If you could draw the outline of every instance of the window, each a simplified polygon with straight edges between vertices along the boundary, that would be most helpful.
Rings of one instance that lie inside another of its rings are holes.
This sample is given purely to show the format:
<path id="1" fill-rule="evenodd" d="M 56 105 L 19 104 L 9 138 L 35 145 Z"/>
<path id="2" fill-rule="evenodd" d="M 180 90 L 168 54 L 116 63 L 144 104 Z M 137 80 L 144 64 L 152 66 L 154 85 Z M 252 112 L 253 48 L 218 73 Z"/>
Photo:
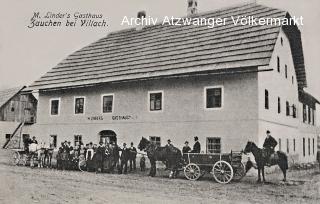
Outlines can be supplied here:
<path id="1" fill-rule="evenodd" d="M 312 154 L 311 153 L 310 142 L 310 138 L 308 138 L 308 155 Z"/>
<path id="2" fill-rule="evenodd" d="M 265 109 L 269 109 L 269 94 L 268 90 L 265 90 Z"/>
<path id="3" fill-rule="evenodd" d="M 303 138 L 303 155 L 305 158 L 305 138 Z"/>
<path id="4" fill-rule="evenodd" d="M 281 113 L 281 100 L 279 96 L 278 99 L 278 113 Z"/>
<path id="5" fill-rule="evenodd" d="M 111 95 L 103 95 L 102 97 L 103 103 L 102 101 L 103 107 L 102 107 L 103 109 L 103 113 L 112 113 L 113 109 L 113 97 L 114 99 L 113 95 L 109 94 Z"/>
<path id="6" fill-rule="evenodd" d="M 286 115 L 289 116 L 290 114 L 290 106 L 288 101 L 286 101 Z"/>
<path id="7" fill-rule="evenodd" d="M 14 112 L 15 110 L 15 101 L 10 101 L 10 108 L 11 112 Z"/>
<path id="8" fill-rule="evenodd" d="M 313 151 L 312 151 L 314 156 L 315 152 L 315 139 L 313 137 L 312 142 L 312 147 Z"/>
<path id="9" fill-rule="evenodd" d="M 307 113 L 306 110 L 306 106 L 307 105 L 303 104 L 303 122 L 306 122 L 307 118 L 307 114 L 306 116 Z"/>
<path id="10" fill-rule="evenodd" d="M 293 139 L 293 150 L 295 153 L 296 149 L 296 141 L 297 140 Z"/>
<path id="11" fill-rule="evenodd" d="M 308 107 L 308 122 L 310 125 L 311 121 L 311 109 L 309 105 Z"/>
<path id="12" fill-rule="evenodd" d="M 78 114 L 84 114 L 84 108 L 85 98 L 83 97 L 76 97 L 75 100 L 75 112 L 73 113 Z"/>
<path id="13" fill-rule="evenodd" d="M 150 136 L 149 138 L 151 142 L 153 142 L 155 145 L 160 146 L 161 146 L 161 138 L 156 136 Z"/>
<path id="14" fill-rule="evenodd" d="M 315 111 L 316 110 L 312 109 L 312 125 L 315 125 Z"/>
<path id="15" fill-rule="evenodd" d="M 296 107 L 293 103 L 292 108 L 293 114 L 293 118 L 296 118 L 297 117 L 296 112 L 297 114 L 296 109 Z"/>
<path id="16" fill-rule="evenodd" d="M 74 135 L 74 146 L 83 144 L 82 139 L 82 135 Z"/>
<path id="17" fill-rule="evenodd" d="M 153 92 L 149 92 L 149 110 L 152 111 L 160 111 L 164 108 L 162 108 L 163 104 L 163 92 L 161 91 L 157 91 Z"/>
<path id="18" fill-rule="evenodd" d="M 289 139 L 287 139 L 286 144 L 287 142 L 286 148 L 287 146 L 287 153 L 289 153 Z"/>
<path id="19" fill-rule="evenodd" d="M 193 3 L 193 1 L 189 1 L 188 3 L 188 7 L 192 7 Z"/>
<path id="20" fill-rule="evenodd" d="M 50 108 L 51 106 L 50 110 L 50 114 L 53 115 L 59 115 L 60 99 L 51 99 L 50 102 Z"/>
<path id="21" fill-rule="evenodd" d="M 209 87 L 205 88 L 206 103 L 206 107 L 207 109 L 214 108 L 222 108 L 223 98 L 222 100 L 223 94 L 223 88 L 221 87 Z"/>
<path id="22" fill-rule="evenodd" d="M 50 147 L 56 148 L 57 146 L 57 135 L 50 135 Z"/>
<path id="23" fill-rule="evenodd" d="M 279 151 L 281 151 L 281 139 L 279 137 L 278 143 L 279 147 Z"/>
<path id="24" fill-rule="evenodd" d="M 283 47 L 283 38 L 281 36 L 281 44 Z"/>
<path id="25" fill-rule="evenodd" d="M 215 137 L 209 137 L 211 138 L 207 138 L 206 145 L 207 149 L 206 147 L 207 153 L 221 153 L 221 138 Z"/>
<path id="26" fill-rule="evenodd" d="M 288 78 L 288 72 L 287 65 L 285 65 L 285 78 Z"/>
<path id="27" fill-rule="evenodd" d="M 5 134 L 5 137 L 6 141 L 10 140 L 11 136 L 11 134 Z"/>
<path id="28" fill-rule="evenodd" d="M 280 59 L 281 58 L 277 57 L 277 70 L 280 74 Z"/>

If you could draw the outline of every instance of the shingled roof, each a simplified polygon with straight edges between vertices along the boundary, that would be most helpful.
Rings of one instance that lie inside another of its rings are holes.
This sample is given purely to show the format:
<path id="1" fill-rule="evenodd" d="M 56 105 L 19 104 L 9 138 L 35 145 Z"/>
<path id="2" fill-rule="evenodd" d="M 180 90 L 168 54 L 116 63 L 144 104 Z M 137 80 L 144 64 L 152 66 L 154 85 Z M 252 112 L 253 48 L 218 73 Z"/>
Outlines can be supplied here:
<path id="1" fill-rule="evenodd" d="M 21 87 L 17 87 L 1 90 L 0 91 L 0 108 L 4 105 L 12 98 L 17 94 L 21 92 L 25 87 L 25 86 Z"/>
<path id="2" fill-rule="evenodd" d="M 243 68 L 265 66 L 269 64 L 281 26 L 275 25 L 257 26 L 245 25 L 236 25 L 230 20 L 224 25 L 211 28 L 207 26 L 174 26 L 159 24 L 145 27 L 139 30 L 134 28 L 110 33 L 105 37 L 73 53 L 31 85 L 28 89 L 35 90 L 51 89 L 92 85 L 103 83 L 171 76 L 223 70 L 229 70 Z M 247 4 L 239 6 L 231 7 L 201 14 L 195 17 L 204 18 L 230 18 L 231 15 L 280 18 L 288 18 L 289 14 L 285 11 L 256 4 Z M 297 59 L 295 63 L 297 78 L 300 87 L 306 86 L 306 82 L 300 31 L 296 28 L 284 28 L 289 38 L 293 54 Z"/>

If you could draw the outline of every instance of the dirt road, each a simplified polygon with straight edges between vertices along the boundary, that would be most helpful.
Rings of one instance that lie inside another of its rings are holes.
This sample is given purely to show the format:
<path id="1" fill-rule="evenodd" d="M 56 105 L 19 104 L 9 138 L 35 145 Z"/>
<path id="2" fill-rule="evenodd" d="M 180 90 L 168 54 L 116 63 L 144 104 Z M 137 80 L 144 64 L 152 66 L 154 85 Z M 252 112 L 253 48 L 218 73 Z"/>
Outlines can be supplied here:
<path id="1" fill-rule="evenodd" d="M 0 203 L 20 203 L 93 203 L 91 204 L 106 203 L 188 203 L 320 203 L 320 172 L 315 170 L 303 171 L 295 171 L 289 172 L 288 178 L 289 182 L 285 184 L 280 182 L 282 176 L 280 173 L 268 174 L 267 179 L 271 182 L 266 184 L 257 184 L 255 172 L 252 172 L 248 175 L 240 182 L 224 185 L 216 183 L 210 177 L 201 179 L 203 180 L 193 182 L 186 180 L 181 174 L 181 178 L 172 180 L 167 178 L 164 171 L 158 172 L 157 177 L 152 178 L 147 176 L 147 172 L 139 172 L 132 174 L 123 175 L 111 174 L 100 174 L 72 171 L 60 171 L 49 169 L 42 169 L 17 166 L 13 166 L 8 163 L 8 151 L 0 150 Z"/>

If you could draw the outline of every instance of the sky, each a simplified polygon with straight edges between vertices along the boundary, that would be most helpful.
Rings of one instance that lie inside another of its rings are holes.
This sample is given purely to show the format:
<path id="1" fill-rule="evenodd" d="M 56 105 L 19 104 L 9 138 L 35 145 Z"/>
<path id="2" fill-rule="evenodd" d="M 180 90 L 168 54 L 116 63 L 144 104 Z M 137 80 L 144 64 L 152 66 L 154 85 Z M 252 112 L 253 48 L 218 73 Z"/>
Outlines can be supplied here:
<path id="1" fill-rule="evenodd" d="M 26 1 L 16 0 L 0 0 L 0 89 L 24 85 L 28 85 L 39 78 L 71 53 L 107 35 L 109 32 L 126 28 L 125 26 L 120 26 L 124 16 L 135 17 L 138 11 L 145 10 L 148 16 L 161 19 L 165 16 L 185 16 L 187 8 L 187 0 L 72 0 L 30 0 Z M 256 0 L 257 3 L 289 11 L 292 16 L 303 16 L 303 21 L 304 25 L 299 27 L 302 33 L 302 37 L 308 85 L 307 91 L 313 94 L 320 100 L 320 67 L 318 67 L 318 60 L 320 48 L 320 37 L 319 39 L 320 25 L 317 19 L 320 19 L 320 0 L 310 0 L 306 1 L 298 0 Z M 42 15 L 48 12 L 59 13 L 73 13 L 77 12 L 81 13 L 102 14 L 105 19 L 107 19 L 108 27 L 89 28 L 73 27 L 58 27 L 28 28 L 30 24 L 30 20 L 34 13 L 39 11 Z M 198 0 L 198 11 L 203 12 L 243 3 L 250 2 L 254 2 L 251 0 Z"/>

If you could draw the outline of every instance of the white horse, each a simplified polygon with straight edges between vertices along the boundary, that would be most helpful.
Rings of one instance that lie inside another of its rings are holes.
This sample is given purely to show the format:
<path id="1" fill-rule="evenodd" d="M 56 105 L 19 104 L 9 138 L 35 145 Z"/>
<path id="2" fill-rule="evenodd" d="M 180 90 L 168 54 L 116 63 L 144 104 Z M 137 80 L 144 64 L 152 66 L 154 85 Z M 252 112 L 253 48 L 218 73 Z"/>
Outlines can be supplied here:
<path id="1" fill-rule="evenodd" d="M 31 143 L 29 147 L 29 152 L 31 157 L 30 158 L 30 166 L 33 167 L 34 167 L 34 162 L 37 156 L 37 161 L 39 169 L 40 167 L 42 168 L 44 167 L 45 159 L 45 154 L 46 146 L 44 142 L 39 143 L 41 144 Z"/>

